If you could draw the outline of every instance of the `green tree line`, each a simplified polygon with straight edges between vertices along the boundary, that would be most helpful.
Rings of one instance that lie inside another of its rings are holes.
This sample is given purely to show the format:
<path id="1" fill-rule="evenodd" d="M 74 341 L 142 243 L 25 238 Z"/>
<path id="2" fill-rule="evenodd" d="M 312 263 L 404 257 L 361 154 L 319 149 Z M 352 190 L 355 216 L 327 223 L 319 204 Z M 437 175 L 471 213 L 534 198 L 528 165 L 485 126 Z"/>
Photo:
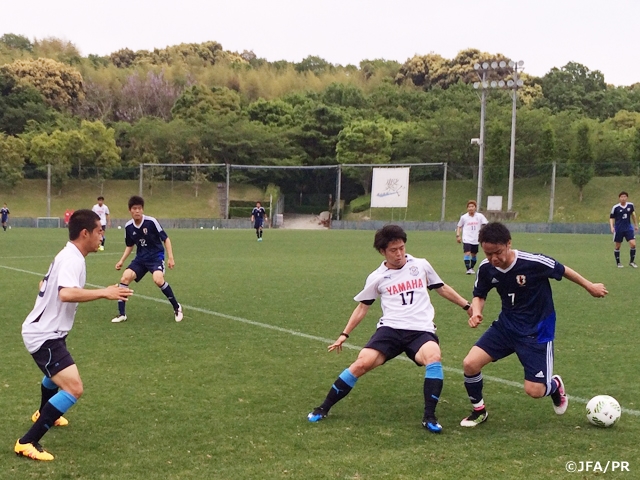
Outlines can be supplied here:
<path id="1" fill-rule="evenodd" d="M 26 177 L 41 177 L 50 164 L 55 186 L 61 191 L 69 178 L 131 178 L 140 163 L 178 164 L 227 163 L 246 165 L 326 165 L 342 163 L 393 164 L 446 161 L 454 178 L 476 178 L 479 152 L 469 139 L 478 136 L 480 117 L 475 63 L 508 60 L 505 56 L 467 48 L 450 60 L 437 54 L 417 55 L 403 63 L 378 59 L 361 61 L 359 65 L 337 65 L 312 55 L 299 62 L 265 61 L 252 52 L 228 52 L 217 42 L 175 45 L 151 51 L 123 49 L 106 56 L 82 56 L 71 42 L 50 38 L 34 40 L 10 32 L 0 36 L 0 183 L 12 188 Z M 593 175 L 640 175 L 640 83 L 621 87 L 607 84 L 603 73 L 572 61 L 539 77 L 522 74 L 523 85 L 519 88 L 516 137 L 516 176 L 548 176 L 553 162 L 559 162 L 559 175 L 569 176 L 581 191 Z M 511 125 L 511 90 L 489 90 L 486 121 L 486 184 L 489 195 L 507 181 Z M 309 182 L 302 173 L 289 170 L 278 173 L 247 169 L 233 180 L 263 185 L 275 182 L 287 191 L 332 192 L 332 179 Z M 347 200 L 367 191 L 371 174 L 357 169 L 345 169 Z M 197 188 L 202 182 L 217 180 L 213 174 L 194 167 L 179 174 Z M 488 80 L 509 76 L 509 71 L 494 71 Z M 429 173 L 417 173 L 418 179 L 429 178 Z"/>

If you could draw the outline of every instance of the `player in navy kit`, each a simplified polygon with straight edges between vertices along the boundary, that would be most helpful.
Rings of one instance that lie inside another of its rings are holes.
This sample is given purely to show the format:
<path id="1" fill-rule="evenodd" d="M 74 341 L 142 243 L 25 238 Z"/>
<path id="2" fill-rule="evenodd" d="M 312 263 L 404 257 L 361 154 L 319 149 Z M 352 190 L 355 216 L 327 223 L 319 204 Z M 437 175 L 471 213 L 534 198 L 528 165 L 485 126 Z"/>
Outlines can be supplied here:
<path id="1" fill-rule="evenodd" d="M 566 411 L 568 401 L 561 376 L 553 374 L 553 344 L 555 333 L 556 316 L 549 279 L 560 280 L 564 277 L 582 287 L 594 297 L 604 297 L 608 292 L 603 284 L 590 282 L 572 269 L 545 255 L 529 253 L 511 249 L 511 234 L 506 226 L 498 222 L 490 222 L 480 231 L 479 240 L 486 257 L 480 264 L 474 288 L 472 306 L 473 313 L 468 324 L 475 329 L 482 321 L 486 297 L 491 289 L 496 288 L 502 302 L 502 308 L 498 317 L 470 350 L 463 362 L 465 387 L 474 409 L 470 415 L 461 421 L 461 426 L 473 427 L 485 421 L 487 417 L 483 396 L 482 368 L 489 363 L 516 353 L 524 369 L 524 390 L 529 396 L 536 398 L 551 396 L 555 413 L 561 415 Z"/>
<path id="2" fill-rule="evenodd" d="M 414 257 L 405 253 L 406 233 L 398 225 L 387 225 L 375 233 L 374 248 L 386 258 L 379 267 L 368 276 L 363 290 L 354 298 L 358 303 L 340 336 L 327 350 L 340 353 L 343 343 L 364 318 L 376 298 L 380 297 L 383 314 L 378 323 L 377 330 L 352 364 L 339 375 L 322 404 L 307 415 L 310 422 L 317 422 L 325 418 L 332 406 L 347 395 L 361 376 L 399 355 L 403 352 L 419 366 L 426 366 L 423 388 L 425 404 L 422 425 L 431 432 L 439 433 L 443 430 L 434 413 L 443 387 L 443 373 L 439 343 L 433 319 L 435 312 L 427 290 L 435 290 L 440 296 L 461 307 L 471 315 L 470 304 L 451 287 L 444 283 L 426 259 Z"/>
<path id="3" fill-rule="evenodd" d="M 260 243 L 262 240 L 263 225 L 266 217 L 266 210 L 262 207 L 260 202 L 257 202 L 251 214 L 251 221 L 256 232 L 257 239 Z"/>
<path id="4" fill-rule="evenodd" d="M 151 272 L 154 282 L 168 299 L 173 307 L 176 322 L 180 322 L 183 318 L 182 306 L 177 302 L 171 287 L 164 279 L 165 264 L 164 260 L 165 248 L 167 253 L 167 264 L 171 270 L 175 266 L 171 242 L 168 236 L 159 223 L 154 217 L 144 215 L 144 199 L 139 196 L 132 196 L 129 200 L 128 205 L 132 218 L 125 226 L 125 241 L 126 247 L 122 257 L 115 266 L 116 270 L 120 270 L 135 246 L 137 246 L 135 258 L 123 273 L 120 282 L 120 286 L 128 287 L 132 281 L 139 282 L 147 272 Z M 127 321 L 124 302 L 118 302 L 119 315 L 112 320 L 113 324 Z"/>
<path id="5" fill-rule="evenodd" d="M 83 386 L 78 369 L 66 346 L 66 338 L 73 326 L 78 304 L 102 298 L 113 300 L 125 301 L 133 293 L 130 289 L 113 285 L 102 289 L 84 289 L 86 278 L 86 267 L 85 258 L 89 253 L 98 251 L 101 242 L 102 232 L 99 216 L 90 210 L 78 210 L 69 218 L 69 241 L 52 262 L 46 275 L 40 283 L 40 289 L 34 306 L 22 325 L 22 335 L 25 346 L 44 375 L 41 385 L 41 401 L 39 409 L 32 415 L 33 426 L 15 443 L 14 452 L 18 455 L 42 461 L 50 461 L 55 458 L 38 443 L 51 426 L 66 426 L 69 422 L 62 415 L 77 402 L 83 392 Z"/>
<path id="6" fill-rule="evenodd" d="M 6 231 L 7 229 L 7 223 L 10 212 L 8 208 L 6 203 L 5 202 L 3 206 L 0 210 L 1 221 L 3 230 Z"/>
<path id="7" fill-rule="evenodd" d="M 620 261 L 620 247 L 623 239 L 627 240 L 630 247 L 630 261 L 629 265 L 633 268 L 637 268 L 635 261 L 636 248 L 635 233 L 638 229 L 638 223 L 633 203 L 628 202 L 628 193 L 624 191 L 619 194 L 619 203 L 613 206 L 609 218 L 611 232 L 614 236 L 614 242 L 615 246 L 614 253 L 618 269 L 623 267 Z"/>

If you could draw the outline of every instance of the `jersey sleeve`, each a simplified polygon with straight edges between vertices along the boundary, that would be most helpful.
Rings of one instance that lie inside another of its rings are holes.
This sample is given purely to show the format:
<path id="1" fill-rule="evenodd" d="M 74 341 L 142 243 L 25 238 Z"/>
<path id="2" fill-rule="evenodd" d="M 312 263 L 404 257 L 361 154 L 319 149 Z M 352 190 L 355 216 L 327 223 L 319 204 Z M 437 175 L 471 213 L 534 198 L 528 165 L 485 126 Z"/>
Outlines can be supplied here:
<path id="1" fill-rule="evenodd" d="M 376 300 L 379 296 L 378 287 L 378 281 L 380 277 L 374 273 L 370 274 L 365 283 L 363 290 L 354 297 L 354 301 L 363 302 Z"/>
<path id="2" fill-rule="evenodd" d="M 127 247 L 133 247 L 136 243 L 135 239 L 133 237 L 129 228 L 125 227 L 125 243 Z"/>
<path id="3" fill-rule="evenodd" d="M 423 268 L 424 268 L 426 273 L 427 287 L 430 290 L 440 288 L 445 285 L 444 283 L 430 263 L 426 260 L 424 260 Z"/>
<path id="4" fill-rule="evenodd" d="M 461 216 L 458 222 L 457 227 L 462 228 L 464 225 L 464 216 L 465 215 Z"/>
<path id="5" fill-rule="evenodd" d="M 477 297 L 481 298 L 486 299 L 489 292 L 493 287 L 489 273 L 488 274 L 489 264 L 487 263 L 483 265 L 481 264 L 479 268 L 476 280 L 474 284 L 473 293 L 473 297 Z"/>
<path id="6" fill-rule="evenodd" d="M 61 266 L 58 276 L 58 291 L 62 288 L 83 288 L 83 285 L 80 285 L 80 280 L 84 267 L 84 262 L 74 259 L 74 261 L 69 261 L 65 264 Z"/>
<path id="7" fill-rule="evenodd" d="M 479 214 L 481 218 L 481 225 L 485 225 L 489 223 L 487 218 L 482 214 Z"/>
<path id="8" fill-rule="evenodd" d="M 105 215 L 110 215 L 110 211 L 108 207 L 105 204 L 104 208 L 105 206 Z"/>
<path id="9" fill-rule="evenodd" d="M 554 259 L 553 258 L 542 255 L 543 256 L 554 262 L 553 267 L 548 269 L 548 277 L 559 281 L 563 278 L 565 271 L 565 266 Z"/>

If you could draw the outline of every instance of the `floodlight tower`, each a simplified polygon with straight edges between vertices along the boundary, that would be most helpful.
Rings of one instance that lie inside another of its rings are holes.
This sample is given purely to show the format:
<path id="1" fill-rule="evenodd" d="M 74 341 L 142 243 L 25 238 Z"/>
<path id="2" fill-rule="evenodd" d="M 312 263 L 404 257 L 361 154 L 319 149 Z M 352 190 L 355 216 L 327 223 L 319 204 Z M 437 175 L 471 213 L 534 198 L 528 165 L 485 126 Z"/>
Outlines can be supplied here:
<path id="1" fill-rule="evenodd" d="M 512 79 L 507 80 L 507 86 L 512 89 L 512 116 L 511 135 L 510 158 L 509 176 L 508 197 L 507 210 L 512 212 L 513 198 L 514 168 L 515 164 L 515 144 L 516 122 L 517 97 L 518 93 L 518 88 L 523 86 L 523 81 L 518 76 L 518 68 L 522 69 L 524 62 L 521 60 L 517 62 L 509 61 L 508 64 L 512 72 Z"/>

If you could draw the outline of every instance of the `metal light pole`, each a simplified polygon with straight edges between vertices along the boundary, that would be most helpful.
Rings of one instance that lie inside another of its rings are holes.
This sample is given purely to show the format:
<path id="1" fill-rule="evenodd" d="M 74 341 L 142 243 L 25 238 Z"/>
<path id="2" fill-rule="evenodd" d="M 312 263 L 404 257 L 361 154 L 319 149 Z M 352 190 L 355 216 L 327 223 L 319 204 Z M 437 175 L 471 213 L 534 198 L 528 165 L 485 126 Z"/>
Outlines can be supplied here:
<path id="1" fill-rule="evenodd" d="M 486 103 L 486 92 L 489 85 L 486 80 L 487 72 L 491 65 L 485 61 L 482 65 L 478 63 L 474 64 L 474 68 L 481 82 L 475 82 L 473 86 L 476 90 L 481 87 L 482 91 L 480 96 L 481 102 L 480 131 L 480 137 L 477 139 L 472 139 L 470 143 L 479 145 L 478 177 L 477 196 L 476 200 L 478 212 L 481 208 L 483 195 L 484 155 L 485 151 L 485 125 Z M 477 72 L 481 70 L 482 72 L 482 76 Z"/>
<path id="2" fill-rule="evenodd" d="M 507 86 L 513 89 L 512 96 L 512 116 L 511 135 L 510 158 L 509 176 L 508 197 L 507 210 L 512 212 L 513 200 L 513 188 L 514 178 L 515 156 L 515 145 L 516 123 L 517 97 L 517 89 L 523 85 L 523 81 L 518 78 L 518 67 L 523 67 L 524 63 L 521 59 L 517 63 L 510 60 L 508 65 L 513 69 L 513 78 L 507 82 Z"/>

